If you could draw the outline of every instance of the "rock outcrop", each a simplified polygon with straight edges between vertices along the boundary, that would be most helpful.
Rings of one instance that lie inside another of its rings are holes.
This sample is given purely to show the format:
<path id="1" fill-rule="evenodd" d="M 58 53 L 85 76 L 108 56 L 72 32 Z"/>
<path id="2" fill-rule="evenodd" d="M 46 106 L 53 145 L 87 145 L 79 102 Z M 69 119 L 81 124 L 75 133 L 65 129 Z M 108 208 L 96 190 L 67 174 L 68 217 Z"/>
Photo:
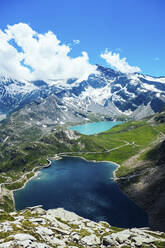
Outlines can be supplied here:
<path id="1" fill-rule="evenodd" d="M 79 216 L 74 213 L 59 208 L 45 211 L 39 206 L 30 208 L 17 212 L 8 213 L 4 212 L 0 212 L 0 248 L 44 248 L 55 247 L 59 248 L 94 247 L 98 248 L 99 247 L 103 248 L 110 247 L 135 247 L 165 247 L 165 234 L 160 232 L 153 232 L 146 228 L 136 229 L 138 228 L 127 229 L 123 229 L 110 226 L 108 223 L 101 221 L 97 223 Z"/>

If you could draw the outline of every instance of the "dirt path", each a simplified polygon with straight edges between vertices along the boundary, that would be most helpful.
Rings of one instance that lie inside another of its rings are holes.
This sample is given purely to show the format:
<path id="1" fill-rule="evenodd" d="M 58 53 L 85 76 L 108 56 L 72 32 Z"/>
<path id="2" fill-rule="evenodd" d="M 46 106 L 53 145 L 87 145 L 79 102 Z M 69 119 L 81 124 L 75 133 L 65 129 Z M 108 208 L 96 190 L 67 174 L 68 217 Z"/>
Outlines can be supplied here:
<path id="1" fill-rule="evenodd" d="M 42 166 L 37 166 L 39 167 L 35 167 L 31 170 L 33 171 L 28 172 L 21 176 L 18 180 L 10 182 L 5 183 L 1 183 L 0 186 L 0 195 L 2 192 L 2 186 L 5 185 L 10 185 L 18 182 L 18 183 L 24 180 L 29 173 L 34 173 L 36 169 L 36 171 L 37 173 L 38 171 L 37 170 L 40 169 L 41 169 L 41 167 Z M 48 165 L 44 165 L 42 168 L 46 167 L 49 167 L 51 163 L 52 162 L 48 159 L 46 160 L 49 162 Z M 31 178 L 33 177 L 29 178 L 29 181 Z M 34 176 L 36 176 L 35 174 Z"/>
<path id="2" fill-rule="evenodd" d="M 63 156 L 61 155 L 74 154 L 72 153 L 77 154 L 85 154 L 83 153 L 88 154 L 97 154 L 104 153 L 108 153 L 114 150 L 116 150 L 128 145 L 131 145 L 129 142 L 125 141 L 124 140 L 125 144 L 118 147 L 114 148 L 104 151 L 97 152 L 93 151 L 95 152 L 85 151 L 71 152 L 67 152 L 59 153 L 56 155 L 60 155 Z"/>

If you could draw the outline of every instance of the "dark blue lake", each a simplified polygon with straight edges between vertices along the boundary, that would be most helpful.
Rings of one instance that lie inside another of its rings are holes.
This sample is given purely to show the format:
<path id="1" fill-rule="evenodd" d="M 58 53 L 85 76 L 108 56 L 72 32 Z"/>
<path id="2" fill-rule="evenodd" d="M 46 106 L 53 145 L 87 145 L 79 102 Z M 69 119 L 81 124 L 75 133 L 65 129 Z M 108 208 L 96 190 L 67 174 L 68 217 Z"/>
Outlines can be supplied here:
<path id="1" fill-rule="evenodd" d="M 63 159 L 52 162 L 52 166 L 41 170 L 38 176 L 27 183 L 25 188 L 19 190 L 14 193 L 14 196 L 17 210 L 19 210 L 29 206 L 42 205 L 44 209 L 56 208 L 61 207 L 67 210 L 73 211 L 83 217 L 96 221 L 104 220 L 115 226 L 124 227 L 140 227 L 148 225 L 147 216 L 145 212 L 131 201 L 127 196 L 122 193 L 117 185 L 113 180 L 113 172 L 116 168 L 116 165 L 106 162 L 98 162 L 100 163 L 90 162 L 79 158 L 65 157 Z"/>
<path id="2" fill-rule="evenodd" d="M 102 122 L 98 122 L 88 123 L 87 124 L 72 126 L 68 128 L 75 131 L 76 131 L 82 134 L 89 135 L 95 134 L 109 130 L 111 128 L 116 125 L 124 123 L 120 121 L 100 121 Z"/>

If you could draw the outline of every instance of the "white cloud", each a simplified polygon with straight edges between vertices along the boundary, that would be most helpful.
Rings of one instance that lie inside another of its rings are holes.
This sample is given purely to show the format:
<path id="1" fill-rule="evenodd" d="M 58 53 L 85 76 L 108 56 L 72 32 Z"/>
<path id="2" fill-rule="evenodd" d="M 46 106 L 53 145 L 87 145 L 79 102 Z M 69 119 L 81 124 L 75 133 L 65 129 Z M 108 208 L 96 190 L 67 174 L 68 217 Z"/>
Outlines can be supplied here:
<path id="1" fill-rule="evenodd" d="M 106 48 L 105 52 L 100 55 L 101 57 L 101 58 L 105 59 L 108 64 L 113 67 L 117 70 L 123 73 L 132 73 L 139 72 L 142 70 L 138 67 L 134 66 L 130 66 L 126 60 L 126 58 L 124 58 L 120 59 L 120 55 L 119 53 L 115 53 L 109 52 Z"/>
<path id="2" fill-rule="evenodd" d="M 74 58 L 70 57 L 69 54 L 71 50 L 70 46 L 61 43 L 53 32 L 49 31 L 47 33 L 43 34 L 38 33 L 35 31 L 28 25 L 24 23 L 21 23 L 10 26 L 8 25 L 4 32 L 0 29 L 0 74 L 7 75 L 15 78 L 22 79 L 32 80 L 41 79 L 47 80 L 48 79 L 60 79 L 77 78 L 80 80 L 88 79 L 88 75 L 95 72 L 96 68 L 95 66 L 90 64 L 89 61 L 88 54 L 84 52 L 78 57 Z M 76 39 L 73 43 L 77 44 L 80 42 Z M 17 46 L 16 46 L 11 42 L 13 39 Z"/>
<path id="3" fill-rule="evenodd" d="M 73 40 L 73 43 L 76 45 L 80 43 L 80 40 Z"/>

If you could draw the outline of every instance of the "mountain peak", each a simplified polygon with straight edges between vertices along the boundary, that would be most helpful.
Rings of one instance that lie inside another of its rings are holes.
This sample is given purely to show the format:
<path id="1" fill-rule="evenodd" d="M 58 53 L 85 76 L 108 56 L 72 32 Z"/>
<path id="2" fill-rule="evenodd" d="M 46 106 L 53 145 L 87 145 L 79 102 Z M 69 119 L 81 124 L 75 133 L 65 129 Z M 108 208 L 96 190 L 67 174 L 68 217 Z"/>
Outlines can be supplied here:
<path id="1" fill-rule="evenodd" d="M 87 80 L 79 82 L 75 79 L 61 80 L 51 80 L 46 81 L 42 80 L 33 81 L 33 82 L 15 80 L 9 77 L 0 77 L 1 84 L 0 85 L 0 108 L 2 114 L 10 112 L 22 107 L 29 103 L 34 101 L 37 99 L 44 99 L 52 94 L 60 98 L 60 101 L 67 106 L 74 106 L 77 110 L 82 109 L 86 112 L 90 111 L 95 114 L 103 113 L 103 114 L 108 116 L 129 115 L 130 117 L 134 117 L 138 119 L 152 114 L 160 110 L 165 104 L 165 78 L 163 77 L 155 78 L 157 77 L 145 76 L 139 73 L 127 74 L 121 73 L 109 68 L 104 67 L 100 65 L 97 65 L 97 71 L 98 73 L 90 75 Z"/>

